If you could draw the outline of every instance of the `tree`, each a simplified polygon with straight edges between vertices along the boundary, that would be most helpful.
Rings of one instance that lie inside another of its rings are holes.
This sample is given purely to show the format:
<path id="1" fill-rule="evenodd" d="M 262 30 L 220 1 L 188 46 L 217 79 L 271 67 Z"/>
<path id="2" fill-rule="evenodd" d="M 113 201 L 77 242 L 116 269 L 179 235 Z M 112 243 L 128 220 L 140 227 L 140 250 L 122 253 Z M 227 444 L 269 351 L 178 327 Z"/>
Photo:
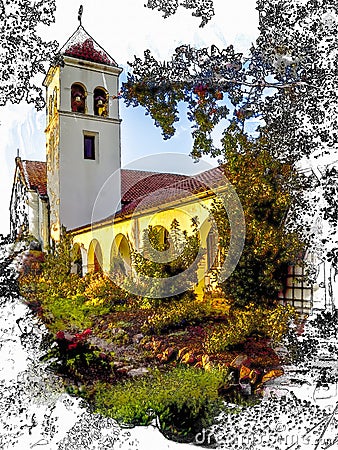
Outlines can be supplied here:
<path id="1" fill-rule="evenodd" d="M 127 283 L 137 284 L 138 294 L 150 298 L 152 297 L 164 299 L 180 298 L 185 291 L 191 291 L 198 280 L 197 275 L 198 266 L 204 254 L 200 249 L 200 241 L 199 237 L 198 224 L 196 219 L 192 219 L 192 232 L 188 235 L 187 230 L 182 231 L 177 220 L 175 218 L 171 224 L 168 240 L 163 238 L 163 230 L 150 226 L 143 231 L 142 249 L 141 253 L 133 248 L 131 254 L 134 273 Z"/>
<path id="2" fill-rule="evenodd" d="M 202 21 L 199 27 L 203 27 L 211 18 L 214 15 L 213 0 L 186 0 L 180 3 L 178 0 L 149 0 L 145 6 L 152 9 L 156 9 L 160 11 L 164 12 L 164 18 L 166 18 L 173 14 L 175 14 L 179 6 L 183 6 L 185 8 L 194 10 L 192 14 L 194 16 L 201 17 Z"/>
<path id="3" fill-rule="evenodd" d="M 281 160 L 299 162 L 298 165 L 310 168 L 316 181 L 305 194 L 310 200 L 310 204 L 303 209 L 303 214 L 298 214 L 301 221 L 306 210 L 311 212 L 313 222 L 310 248 L 319 261 L 330 263 L 330 278 L 326 282 L 329 286 L 338 273 L 338 249 L 337 216 L 338 193 L 335 188 L 337 180 L 337 131 L 338 123 L 336 89 L 338 81 L 337 62 L 337 40 L 338 4 L 331 0 L 275 0 L 261 1 L 257 4 L 260 12 L 260 34 L 256 45 L 264 59 L 274 63 L 276 77 L 283 67 L 285 71 L 297 71 L 302 73 L 302 77 L 312 88 L 297 91 L 291 88 L 283 91 L 279 91 L 261 100 L 261 108 L 265 123 L 260 132 L 266 137 L 270 152 Z M 331 287 L 328 294 L 332 301 L 335 294 Z"/>
<path id="4" fill-rule="evenodd" d="M 299 231 L 285 225 L 288 212 L 298 199 L 295 193 L 302 189 L 306 180 L 301 180 L 291 164 L 280 162 L 269 154 L 260 140 L 251 140 L 234 121 L 225 134 L 223 144 L 226 162 L 222 167 L 225 177 L 231 182 L 240 200 L 244 212 L 246 232 L 245 243 L 240 260 L 231 276 L 220 283 L 227 298 L 239 306 L 244 306 L 251 303 L 267 305 L 271 305 L 275 303 L 278 293 L 282 289 L 287 267 L 290 263 L 299 260 L 304 250 L 304 242 Z M 227 256 L 231 236 L 236 230 L 232 229 L 227 214 L 219 200 L 215 200 L 212 205 L 211 212 L 216 222 L 221 252 L 223 259 Z"/>
<path id="5" fill-rule="evenodd" d="M 296 95 L 312 91 L 314 87 L 305 79 L 306 67 L 300 61 L 296 66 L 286 58 L 282 49 L 275 48 L 273 44 L 269 48 L 269 55 L 265 50 L 263 44 L 251 47 L 248 57 L 236 52 L 232 45 L 221 50 L 214 46 L 210 48 L 195 49 L 186 44 L 177 48 L 170 61 L 162 63 L 156 60 L 147 49 L 144 53 L 144 59 L 137 57 L 129 63 L 133 72 L 128 74 L 127 82 L 122 85 L 122 93 L 127 105 L 143 106 L 155 121 L 155 125 L 161 127 L 164 139 L 170 138 L 175 132 L 174 124 L 178 119 L 178 102 L 186 102 L 188 109 L 188 117 L 192 124 L 193 148 L 191 153 L 193 157 L 198 158 L 205 154 L 216 156 L 221 155 L 221 149 L 215 148 L 212 137 L 213 128 L 224 119 L 234 119 L 244 127 L 245 122 L 252 117 L 262 117 L 264 96 L 272 89 L 278 92 L 292 92 Z M 271 52 L 275 56 L 269 59 Z"/>
<path id="6" fill-rule="evenodd" d="M 262 122 L 258 130 L 261 141 L 268 153 L 282 162 L 309 169 L 310 176 L 302 193 L 302 199 L 293 211 L 293 217 L 302 220 L 294 225 L 301 226 L 305 212 L 312 212 L 312 218 L 321 221 L 324 232 L 319 238 L 312 232 L 311 248 L 320 248 L 320 259 L 332 261 L 338 274 L 338 242 L 333 221 L 328 220 L 338 203 L 336 190 L 319 205 L 329 184 L 335 181 L 335 173 L 325 167 L 337 152 L 337 136 L 336 87 L 338 83 L 337 66 L 337 41 L 338 7 L 335 0 L 257 0 L 260 35 L 247 56 L 239 55 L 232 46 L 222 50 L 213 46 L 209 49 L 193 49 L 187 45 L 179 47 L 169 62 L 160 63 L 146 50 L 144 60 L 137 58 L 130 64 L 133 70 L 122 90 L 123 95 L 127 104 L 142 105 L 162 129 L 164 138 L 170 138 L 175 132 L 175 123 L 178 119 L 178 103 L 182 101 L 188 105 L 188 117 L 192 123 L 193 147 L 191 153 L 193 157 L 199 158 L 206 154 L 216 157 L 222 156 L 223 148 L 216 148 L 212 138 L 214 127 L 223 120 L 226 132 L 231 133 L 231 124 L 236 121 L 243 131 L 252 117 Z M 311 226 L 307 223 L 302 227 L 310 233 Z M 230 126 L 223 119 L 229 119 Z M 312 206 L 307 202 L 311 198 Z M 317 180 L 315 185 L 313 175 Z"/>
<path id="7" fill-rule="evenodd" d="M 18 103 L 24 100 L 35 105 L 37 109 L 43 109 L 45 102 L 42 89 L 35 83 L 34 78 L 40 74 L 44 74 L 46 70 L 45 63 L 52 61 L 55 57 L 58 45 L 56 41 L 52 42 L 45 42 L 38 36 L 37 29 L 39 24 L 49 25 L 54 22 L 55 0 L 46 0 L 35 2 L 28 0 L 18 0 L 4 1 L 0 0 L 1 31 L 0 36 L 1 49 L 0 56 L 0 106 L 4 106 L 7 102 Z"/>

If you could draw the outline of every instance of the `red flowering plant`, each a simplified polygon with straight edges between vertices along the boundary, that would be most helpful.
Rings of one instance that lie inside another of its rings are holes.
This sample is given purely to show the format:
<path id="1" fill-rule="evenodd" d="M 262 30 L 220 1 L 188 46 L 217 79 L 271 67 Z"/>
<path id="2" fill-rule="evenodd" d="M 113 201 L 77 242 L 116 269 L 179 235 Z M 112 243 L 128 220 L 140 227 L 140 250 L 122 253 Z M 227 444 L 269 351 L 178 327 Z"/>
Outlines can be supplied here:
<path id="1" fill-rule="evenodd" d="M 49 365 L 59 374 L 66 374 L 69 380 L 76 380 L 76 382 L 85 383 L 90 382 L 99 375 L 110 382 L 114 377 L 114 373 L 111 365 L 113 354 L 104 351 L 87 340 L 92 333 L 92 329 L 88 328 L 80 332 L 73 334 L 61 330 L 56 333 L 55 338 L 58 345 L 46 356 L 45 360 L 50 360 L 51 356 L 57 359 Z M 70 393 L 79 394 L 72 383 L 67 387 Z"/>
<path id="2" fill-rule="evenodd" d="M 56 333 L 56 342 L 58 343 L 60 351 L 63 352 L 71 351 L 76 349 L 79 350 L 84 350 L 87 338 L 91 335 L 92 331 L 89 327 L 82 332 L 73 334 L 62 331 L 61 330 Z"/>

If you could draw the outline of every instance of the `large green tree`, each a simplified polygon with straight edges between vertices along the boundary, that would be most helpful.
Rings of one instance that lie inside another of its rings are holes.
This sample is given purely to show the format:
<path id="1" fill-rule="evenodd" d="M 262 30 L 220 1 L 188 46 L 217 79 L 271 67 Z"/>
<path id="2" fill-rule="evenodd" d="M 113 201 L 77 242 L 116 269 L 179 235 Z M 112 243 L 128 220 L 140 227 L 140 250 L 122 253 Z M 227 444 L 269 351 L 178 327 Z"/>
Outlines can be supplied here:
<path id="1" fill-rule="evenodd" d="M 137 56 L 131 64 L 132 70 L 122 90 L 123 95 L 127 104 L 140 105 L 155 119 L 155 125 L 162 127 L 164 139 L 170 138 L 175 132 L 175 123 L 179 118 L 179 102 L 185 102 L 192 125 L 193 147 L 190 154 L 196 158 L 208 155 L 222 158 L 224 154 L 222 147 L 217 148 L 212 137 L 216 125 L 223 123 L 226 131 L 231 133 L 231 125 L 234 121 L 245 131 L 252 118 L 260 122 L 258 134 L 267 151 L 278 160 L 300 167 L 309 168 L 309 179 L 292 210 L 294 225 L 311 235 L 311 247 L 317 252 L 320 259 L 332 261 L 338 273 L 338 241 L 335 224 L 336 216 L 337 192 L 328 188 L 334 183 L 336 171 L 328 166 L 328 162 L 338 160 L 337 141 L 336 87 L 338 83 L 337 66 L 337 42 L 338 6 L 334 0 L 257 0 L 257 7 L 259 14 L 259 37 L 246 56 L 240 54 L 231 46 L 221 50 L 216 47 L 195 49 L 188 45 L 179 46 L 168 63 L 159 62 L 147 50 L 143 59 Z M 320 226 L 311 229 L 310 222 L 316 219 Z M 310 179 L 314 176 L 317 184 Z"/>
<path id="2" fill-rule="evenodd" d="M 252 303 L 256 304 L 271 305 L 275 303 L 279 292 L 283 287 L 288 265 L 292 262 L 300 261 L 305 247 L 305 240 L 299 230 L 288 225 L 287 218 L 290 209 L 296 206 L 297 198 L 295 194 L 303 189 L 307 179 L 298 175 L 291 164 L 283 163 L 272 156 L 265 148 L 264 142 L 260 139 L 253 140 L 242 131 L 235 121 L 230 126 L 222 140 L 226 163 L 221 166 L 224 174 L 234 187 L 242 205 L 245 221 L 245 244 L 239 261 L 233 273 L 226 279 L 222 280 L 220 284 L 227 298 L 240 307 Z M 239 231 L 231 222 L 221 200 L 215 200 L 212 206 L 211 211 L 216 223 L 221 253 L 223 261 L 227 257 L 231 236 Z"/>

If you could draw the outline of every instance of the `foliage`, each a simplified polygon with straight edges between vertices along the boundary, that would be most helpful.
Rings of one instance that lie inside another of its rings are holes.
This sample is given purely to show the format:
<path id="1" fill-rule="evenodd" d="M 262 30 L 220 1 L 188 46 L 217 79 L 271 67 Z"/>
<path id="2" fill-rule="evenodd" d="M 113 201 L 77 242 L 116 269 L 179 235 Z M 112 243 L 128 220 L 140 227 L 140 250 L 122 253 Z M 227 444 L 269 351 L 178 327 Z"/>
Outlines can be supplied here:
<path id="1" fill-rule="evenodd" d="M 37 109 L 42 109 L 45 104 L 44 95 L 42 89 L 34 84 L 33 80 L 35 76 L 45 72 L 44 62 L 50 62 L 54 59 L 57 48 L 57 42 L 46 42 L 41 39 L 37 31 L 40 24 L 49 25 L 54 22 L 55 0 L 33 2 L 29 0 L 12 0 L 6 2 L 0 1 L 1 31 L 1 46 L 2 50 L 0 58 L 0 105 L 4 105 L 9 101 L 13 103 L 18 103 L 23 100 L 29 103 L 34 103 Z"/>
<path id="2" fill-rule="evenodd" d="M 186 291 L 191 290 L 197 282 L 197 272 L 199 260 L 197 256 L 200 249 L 200 243 L 197 219 L 192 219 L 192 232 L 188 236 L 187 230 L 181 231 L 178 220 L 173 220 L 170 228 L 170 232 L 168 240 L 163 239 L 163 231 L 151 226 L 143 231 L 143 247 L 141 252 L 132 249 L 131 254 L 133 268 L 137 274 L 145 277 L 143 282 L 145 286 L 139 285 L 140 293 L 145 292 L 147 297 L 151 298 L 152 294 L 163 301 L 173 298 L 177 287 L 173 277 L 180 275 L 179 279 L 180 287 L 184 287 Z M 161 288 L 162 280 L 168 278 L 168 282 Z M 174 297 L 179 299 L 179 294 Z"/>
<path id="3" fill-rule="evenodd" d="M 0 296 L 7 299 L 16 298 L 19 294 L 19 287 L 17 279 L 17 274 L 13 268 L 13 262 L 15 258 L 21 251 L 16 249 L 10 236 L 4 236 L 0 233 Z"/>
<path id="4" fill-rule="evenodd" d="M 191 153 L 196 159 L 207 153 L 216 157 L 222 152 L 214 146 L 211 133 L 216 125 L 223 119 L 235 119 L 242 127 L 249 118 L 261 116 L 262 112 L 261 100 L 268 89 L 273 88 L 278 92 L 291 91 L 295 94 L 313 91 L 313 87 L 305 80 L 305 70 L 300 60 L 291 71 L 288 64 L 276 68 L 273 61 L 269 60 L 260 50 L 252 46 L 249 56 L 245 58 L 242 54 L 236 53 L 232 45 L 220 51 L 214 44 L 210 48 L 195 49 L 186 44 L 178 47 L 169 62 L 161 63 L 152 56 L 149 50 L 144 51 L 144 60 L 138 57 L 131 64 L 132 72 L 122 87 L 122 95 L 127 105 L 142 106 L 146 109 L 146 113 L 152 116 L 156 125 L 162 128 L 164 138 L 167 139 L 175 133 L 174 123 L 178 120 L 178 102 L 182 101 L 186 103 L 188 108 L 188 118 L 192 123 L 194 145 Z"/>
<path id="5" fill-rule="evenodd" d="M 87 275 L 84 281 L 87 284 L 82 294 L 88 299 L 87 304 L 93 303 L 93 305 L 102 304 L 108 305 L 112 307 L 116 305 L 125 303 L 127 299 L 131 297 L 131 294 L 130 294 L 115 284 L 109 276 L 100 272 Z"/>
<path id="6" fill-rule="evenodd" d="M 164 12 L 164 18 L 166 18 L 173 14 L 175 14 L 179 6 L 183 6 L 185 8 L 194 10 L 192 14 L 194 16 L 201 17 L 202 21 L 199 27 L 203 27 L 211 18 L 214 15 L 213 0 L 187 0 L 180 2 L 180 4 L 178 0 L 148 0 L 145 6 L 152 9 L 156 9 L 160 11 Z"/>
<path id="7" fill-rule="evenodd" d="M 203 301 L 189 298 L 189 295 L 184 295 L 181 299 L 172 301 L 166 304 L 158 306 L 155 311 L 147 319 L 142 328 L 143 331 L 149 333 L 154 333 L 158 334 L 167 330 L 182 327 L 199 323 L 204 321 L 204 320 L 212 315 L 212 309 L 210 303 L 207 301 Z"/>
<path id="8" fill-rule="evenodd" d="M 204 343 L 205 352 L 212 354 L 223 352 L 236 345 L 245 343 L 250 336 L 257 334 L 270 339 L 276 343 L 280 342 L 285 335 L 287 334 L 291 320 L 295 317 L 295 311 L 292 307 L 279 305 L 275 308 L 271 308 L 258 307 L 253 304 L 249 304 L 244 309 L 232 308 L 224 323 L 218 324 L 208 334 Z"/>
<path id="9" fill-rule="evenodd" d="M 30 274 L 20 277 L 20 292 L 32 306 L 37 304 L 39 313 L 46 323 L 48 328 L 54 333 L 60 330 L 80 330 L 85 328 L 92 327 L 97 317 L 109 314 L 118 305 L 126 303 L 131 296 L 113 282 L 107 275 L 100 273 L 90 273 L 83 277 L 76 274 L 71 273 L 71 266 L 73 257 L 72 246 L 72 239 L 70 235 L 64 234 L 53 253 L 46 255 L 45 261 L 42 265 L 42 272 L 36 275 Z"/>
<path id="10" fill-rule="evenodd" d="M 88 339 L 92 333 L 92 329 L 86 329 L 81 332 L 73 334 L 58 331 L 55 335 L 57 345 L 52 346 L 48 351 L 41 359 L 49 362 L 51 368 L 58 372 L 76 379 L 76 384 L 91 382 L 92 378 L 98 376 L 112 378 L 112 366 L 111 364 L 113 356 L 112 352 L 104 353 L 93 346 Z M 78 394 L 80 393 L 75 385 L 68 388 L 69 393 Z"/>
<path id="11" fill-rule="evenodd" d="M 337 243 L 338 239 L 334 232 L 334 214 L 337 198 L 337 192 L 321 201 L 334 183 L 336 178 L 336 171 L 324 166 L 334 159 L 337 152 L 337 114 L 336 110 L 337 62 L 336 56 L 338 9 L 335 0 L 257 0 L 259 18 L 259 36 L 246 56 L 239 54 L 231 47 L 221 50 L 214 46 L 210 48 L 194 49 L 187 45 L 180 45 L 168 62 L 158 62 L 147 49 L 143 59 L 137 56 L 131 64 L 132 71 L 122 89 L 122 94 L 127 105 L 140 105 L 155 119 L 155 125 L 161 127 L 165 138 L 171 137 L 175 131 L 174 125 L 178 118 L 178 102 L 183 101 L 188 106 L 188 117 L 191 121 L 194 143 L 191 155 L 197 159 L 205 154 L 216 156 L 222 154 L 222 150 L 215 147 L 212 137 L 212 129 L 223 120 L 226 130 L 235 121 L 243 130 L 252 128 L 251 119 L 256 118 L 260 124 L 257 130 L 266 150 L 279 160 L 292 165 L 300 162 L 316 176 L 318 183 L 316 193 L 308 183 L 303 188 L 310 198 L 311 207 L 302 199 L 290 210 L 290 219 L 311 234 L 311 246 L 321 259 L 329 261 L 338 273 Z M 319 237 L 304 221 L 304 215 L 310 221 L 319 213 L 319 221 L 327 225 L 328 232 Z M 177 1 L 169 13 L 174 13 L 177 8 Z M 157 7 L 162 8 L 162 2 L 154 2 Z M 171 100 L 165 103 L 165 97 Z M 229 119 L 228 124 L 222 119 Z"/>
<path id="12" fill-rule="evenodd" d="M 66 330 L 64 329 L 73 330 L 82 329 L 91 327 L 93 324 L 92 320 L 88 314 L 91 309 L 85 305 L 85 297 L 80 295 L 76 295 L 69 298 L 55 297 L 47 297 L 43 299 L 41 303 L 43 316 L 47 326 L 50 330 L 50 331 L 55 333 L 59 330 Z"/>
<path id="13" fill-rule="evenodd" d="M 150 377 L 144 377 L 138 380 L 129 381 L 119 385 L 113 386 L 102 383 L 96 383 L 91 394 L 95 412 L 107 415 L 125 424 L 142 425 L 149 424 L 158 415 L 162 430 L 170 431 L 174 434 L 188 434 L 192 437 L 202 428 L 211 424 L 212 420 L 221 407 L 221 399 L 219 395 L 219 388 L 226 382 L 228 372 L 214 369 L 207 371 L 186 367 L 177 367 L 165 373 L 153 371 Z"/>
<path id="14" fill-rule="evenodd" d="M 314 319 L 309 319 L 309 324 L 312 329 L 312 333 L 315 334 L 322 339 L 327 339 L 338 338 L 338 310 L 336 309 L 332 311 L 322 311 L 317 314 Z"/>
<path id="15" fill-rule="evenodd" d="M 226 163 L 222 166 L 224 174 L 236 191 L 239 198 L 244 212 L 246 231 L 244 248 L 239 262 L 231 276 L 224 281 L 220 283 L 226 297 L 239 305 L 244 305 L 250 302 L 258 304 L 274 302 L 283 284 L 287 264 L 300 260 L 304 246 L 298 229 L 293 229 L 285 223 L 286 216 L 296 200 L 300 187 L 304 182 L 291 165 L 282 163 L 274 158 L 256 141 L 250 140 L 234 122 L 224 136 L 223 141 Z M 238 232 L 238 224 L 230 223 L 222 201 L 215 199 L 211 208 L 211 212 L 216 222 L 223 259 L 227 254 L 232 234 Z"/>

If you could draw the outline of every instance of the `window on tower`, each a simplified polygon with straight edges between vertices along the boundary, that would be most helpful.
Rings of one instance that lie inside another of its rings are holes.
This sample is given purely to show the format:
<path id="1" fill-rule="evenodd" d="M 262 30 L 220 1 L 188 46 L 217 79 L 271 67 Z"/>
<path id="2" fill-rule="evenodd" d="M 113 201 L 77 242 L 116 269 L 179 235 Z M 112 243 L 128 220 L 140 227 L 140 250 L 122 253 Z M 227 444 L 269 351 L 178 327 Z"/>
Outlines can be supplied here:
<path id="1" fill-rule="evenodd" d="M 103 117 L 107 117 L 108 113 L 108 93 L 102 88 L 96 88 L 94 91 L 94 115 L 100 116 Z"/>
<path id="2" fill-rule="evenodd" d="M 76 83 L 72 85 L 71 90 L 71 108 L 72 112 L 74 112 L 85 113 L 86 107 L 86 95 L 85 90 L 83 86 L 77 83 Z"/>
<path id="3" fill-rule="evenodd" d="M 93 135 L 84 135 L 84 159 L 96 160 L 95 159 L 95 136 Z"/>

